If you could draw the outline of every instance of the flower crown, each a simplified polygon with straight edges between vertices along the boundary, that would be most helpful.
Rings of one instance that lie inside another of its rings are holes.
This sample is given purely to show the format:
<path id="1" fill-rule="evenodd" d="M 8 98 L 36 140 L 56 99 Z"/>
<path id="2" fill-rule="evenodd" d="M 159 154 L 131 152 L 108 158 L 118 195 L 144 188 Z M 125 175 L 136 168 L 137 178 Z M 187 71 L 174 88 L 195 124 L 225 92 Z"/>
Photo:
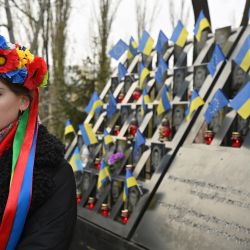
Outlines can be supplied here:
<path id="1" fill-rule="evenodd" d="M 13 44 L 6 41 L 4 37 L 0 35 L 0 77 L 6 79 L 9 83 L 23 86 L 30 90 L 32 90 L 38 87 L 42 87 L 47 84 L 48 76 L 47 65 L 43 58 L 39 57 L 35 57 L 26 47 L 22 47 L 18 44 Z"/>

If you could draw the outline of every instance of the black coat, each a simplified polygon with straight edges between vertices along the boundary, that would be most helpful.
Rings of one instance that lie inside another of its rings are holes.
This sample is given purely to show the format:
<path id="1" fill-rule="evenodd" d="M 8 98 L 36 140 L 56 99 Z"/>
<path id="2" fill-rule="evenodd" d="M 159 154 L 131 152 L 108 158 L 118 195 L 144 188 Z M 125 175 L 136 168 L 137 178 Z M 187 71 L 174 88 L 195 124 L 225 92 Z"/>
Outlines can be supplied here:
<path id="1" fill-rule="evenodd" d="M 76 221 L 76 192 L 74 176 L 71 168 L 64 158 L 64 147 L 59 140 L 49 133 L 45 127 L 41 125 L 39 127 L 37 142 L 33 179 L 33 190 L 31 204 L 30 208 L 22 236 L 17 247 L 18 250 L 64 250 L 68 249 L 73 235 Z M 0 220 L 1 222 L 8 195 L 11 167 L 12 149 L 6 151 L 0 159 Z"/>

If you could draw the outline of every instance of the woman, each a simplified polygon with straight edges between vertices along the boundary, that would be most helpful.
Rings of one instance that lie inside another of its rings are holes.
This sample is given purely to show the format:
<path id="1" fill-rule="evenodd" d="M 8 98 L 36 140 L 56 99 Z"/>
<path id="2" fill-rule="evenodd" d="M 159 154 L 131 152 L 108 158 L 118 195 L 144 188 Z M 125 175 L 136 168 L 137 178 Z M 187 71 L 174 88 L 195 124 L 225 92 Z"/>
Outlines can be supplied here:
<path id="1" fill-rule="evenodd" d="M 55 250 L 68 249 L 74 229 L 76 218 L 76 200 L 74 176 L 71 168 L 64 158 L 64 147 L 59 140 L 50 134 L 44 126 L 38 123 L 38 87 L 46 85 L 47 77 L 47 69 L 46 64 L 42 58 L 34 57 L 26 48 L 6 42 L 5 38 L 0 35 L 0 250 L 10 250 L 14 249 L 25 250 L 51 249 Z"/>

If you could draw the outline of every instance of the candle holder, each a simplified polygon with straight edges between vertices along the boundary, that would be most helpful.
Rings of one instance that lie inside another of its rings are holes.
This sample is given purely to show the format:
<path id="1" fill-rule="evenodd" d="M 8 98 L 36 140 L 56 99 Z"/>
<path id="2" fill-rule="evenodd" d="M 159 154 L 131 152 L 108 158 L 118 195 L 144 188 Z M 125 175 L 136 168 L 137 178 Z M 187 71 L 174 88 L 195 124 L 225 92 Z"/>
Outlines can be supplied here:
<path id="1" fill-rule="evenodd" d="M 79 192 L 77 192 L 76 195 L 76 200 L 77 204 L 80 204 L 82 198 L 82 194 Z"/>
<path id="2" fill-rule="evenodd" d="M 88 209 L 93 210 L 95 206 L 95 202 L 94 204 L 95 201 L 93 197 L 89 197 L 88 200 L 88 201 L 87 205 Z"/>
<path id="3" fill-rule="evenodd" d="M 141 92 L 140 88 L 136 88 L 133 93 L 132 95 L 133 101 L 135 101 L 139 100 L 140 96 L 141 96 Z"/>
<path id="4" fill-rule="evenodd" d="M 120 131 L 120 126 L 118 125 L 117 124 L 114 128 L 114 135 L 117 136 L 119 135 Z"/>
<path id="5" fill-rule="evenodd" d="M 205 130 L 204 137 L 205 144 L 210 145 L 214 137 L 214 135 L 213 131 L 209 130 L 207 130 L 206 132 Z"/>
<path id="6" fill-rule="evenodd" d="M 232 132 L 231 141 L 231 146 L 236 148 L 240 148 L 242 143 L 242 141 L 241 136 L 239 132 Z"/>
<path id="7" fill-rule="evenodd" d="M 162 121 L 161 125 L 159 129 L 159 140 L 162 141 L 170 140 L 170 139 L 172 135 L 172 131 L 170 127 L 170 125 L 168 119 L 164 118 Z"/>
<path id="8" fill-rule="evenodd" d="M 104 217 L 108 217 L 109 215 L 109 208 L 107 203 L 102 203 L 101 210 L 101 215 Z"/>
<path id="9" fill-rule="evenodd" d="M 134 117 L 131 121 L 131 122 L 128 129 L 128 137 L 131 138 L 135 137 L 138 127 L 138 124 L 136 119 Z"/>
<path id="10" fill-rule="evenodd" d="M 122 224 L 127 224 L 128 222 L 128 218 L 129 212 L 128 214 L 128 209 L 123 209 L 125 210 L 121 210 L 121 220 Z"/>
<path id="11" fill-rule="evenodd" d="M 123 101 L 125 96 L 124 93 L 121 92 L 118 96 L 117 99 L 118 103 L 122 103 L 122 101 Z"/>
<path id="12" fill-rule="evenodd" d="M 101 165 L 100 160 L 101 159 L 97 158 L 95 160 L 95 167 L 98 171 L 99 170 Z"/>

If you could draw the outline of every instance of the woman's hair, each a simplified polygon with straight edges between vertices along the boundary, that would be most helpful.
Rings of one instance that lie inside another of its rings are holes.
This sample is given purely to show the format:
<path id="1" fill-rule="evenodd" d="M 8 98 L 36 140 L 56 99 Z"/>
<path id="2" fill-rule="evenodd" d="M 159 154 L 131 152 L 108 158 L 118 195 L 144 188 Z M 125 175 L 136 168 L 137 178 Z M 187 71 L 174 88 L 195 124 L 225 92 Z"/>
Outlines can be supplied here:
<path id="1" fill-rule="evenodd" d="M 11 84 L 5 79 L 1 77 L 0 76 L 0 81 L 4 84 L 13 92 L 17 95 L 19 96 L 20 95 L 24 95 L 28 97 L 29 97 L 30 101 L 32 101 L 32 96 L 31 91 L 21 85 L 15 84 Z"/>

